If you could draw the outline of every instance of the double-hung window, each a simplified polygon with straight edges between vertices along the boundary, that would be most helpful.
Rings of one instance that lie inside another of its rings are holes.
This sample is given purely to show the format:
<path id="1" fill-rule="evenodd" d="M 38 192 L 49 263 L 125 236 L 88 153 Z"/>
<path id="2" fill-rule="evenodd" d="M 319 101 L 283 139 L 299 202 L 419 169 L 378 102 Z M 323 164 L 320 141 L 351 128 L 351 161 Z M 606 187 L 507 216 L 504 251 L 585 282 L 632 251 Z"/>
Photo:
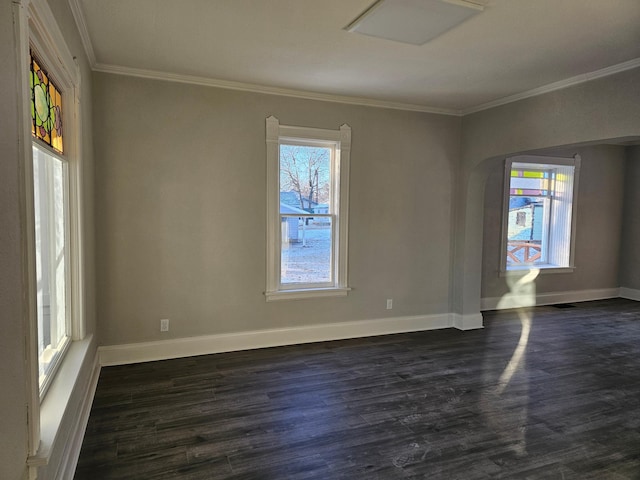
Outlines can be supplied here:
<path id="1" fill-rule="evenodd" d="M 266 122 L 267 143 L 267 266 L 266 297 L 268 301 L 319 296 L 347 295 L 347 230 L 349 157 L 350 153 L 350 128 L 345 124 L 338 130 L 330 130 L 279 125 L 277 118 L 269 117 Z"/>
<path id="2" fill-rule="evenodd" d="M 530 156 L 521 156 L 507 159 L 505 170 L 505 190 L 503 228 L 502 271 L 515 270 L 534 267 L 547 270 L 558 269 L 569 271 L 574 268 L 573 251 L 575 232 L 577 185 L 580 162 L 579 157 L 569 158 Z"/>

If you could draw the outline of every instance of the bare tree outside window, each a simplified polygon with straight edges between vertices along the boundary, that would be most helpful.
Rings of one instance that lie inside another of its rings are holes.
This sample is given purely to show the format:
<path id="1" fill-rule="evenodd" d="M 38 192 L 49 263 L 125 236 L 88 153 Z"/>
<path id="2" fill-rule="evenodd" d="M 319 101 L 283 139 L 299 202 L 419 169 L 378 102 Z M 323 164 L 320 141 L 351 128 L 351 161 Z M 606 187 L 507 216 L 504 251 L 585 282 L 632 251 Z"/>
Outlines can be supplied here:
<path id="1" fill-rule="evenodd" d="M 331 152 L 329 148 L 323 147 L 300 146 L 280 144 L 280 192 L 293 191 L 297 194 L 300 208 L 312 213 L 315 205 L 329 203 L 330 193 L 330 164 Z"/>
<path id="2" fill-rule="evenodd" d="M 281 236 L 282 241 L 281 254 L 281 284 L 299 283 L 324 283 L 332 281 L 332 223 L 330 215 L 332 148 L 323 146 L 281 144 L 279 164 L 280 190 Z"/>
<path id="3" fill-rule="evenodd" d="M 350 148 L 351 144 L 351 128 L 345 124 L 336 130 L 331 130 L 308 127 L 280 125 L 279 120 L 272 116 L 266 119 L 267 189 L 267 285 L 265 293 L 266 301 L 331 296 L 346 296 L 349 289 L 347 285 L 347 246 Z"/>

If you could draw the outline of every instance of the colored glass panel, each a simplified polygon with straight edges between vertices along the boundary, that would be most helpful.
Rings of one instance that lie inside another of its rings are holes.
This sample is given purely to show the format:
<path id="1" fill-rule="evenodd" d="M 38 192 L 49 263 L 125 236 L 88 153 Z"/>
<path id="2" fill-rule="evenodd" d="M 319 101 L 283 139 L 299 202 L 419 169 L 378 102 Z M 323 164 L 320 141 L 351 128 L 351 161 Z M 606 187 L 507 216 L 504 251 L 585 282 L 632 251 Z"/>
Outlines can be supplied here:
<path id="1" fill-rule="evenodd" d="M 552 172 L 548 170 L 533 170 L 517 169 L 515 168 L 511 170 L 510 189 L 510 195 L 540 196 L 548 196 L 553 178 Z"/>
<path id="2" fill-rule="evenodd" d="M 30 76 L 31 98 L 32 132 L 33 136 L 41 140 L 50 146 L 59 153 L 63 152 L 62 96 L 59 90 L 50 79 L 46 71 L 42 69 L 37 60 L 31 54 L 31 72 Z"/>

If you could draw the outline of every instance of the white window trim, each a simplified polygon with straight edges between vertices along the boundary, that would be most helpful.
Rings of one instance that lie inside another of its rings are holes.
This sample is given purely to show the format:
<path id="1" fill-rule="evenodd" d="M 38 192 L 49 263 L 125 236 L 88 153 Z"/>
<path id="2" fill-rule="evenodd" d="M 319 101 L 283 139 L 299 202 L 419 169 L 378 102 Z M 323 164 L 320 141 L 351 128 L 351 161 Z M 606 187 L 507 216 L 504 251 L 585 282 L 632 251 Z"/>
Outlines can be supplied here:
<path id="1" fill-rule="evenodd" d="M 540 274 L 565 273 L 571 273 L 575 271 L 575 245 L 577 214 L 577 198 L 581 157 L 577 153 L 573 158 L 530 155 L 523 155 L 507 158 L 505 162 L 503 189 L 503 202 L 500 265 L 500 276 L 505 277 L 511 274 L 519 275 L 523 271 L 539 268 Z M 510 189 L 511 169 L 513 163 L 528 163 L 552 167 L 553 165 L 574 166 L 573 183 L 571 225 L 569 261 L 567 266 L 560 266 L 552 264 L 542 264 L 515 266 L 507 266 L 506 259 Z"/>
<path id="2" fill-rule="evenodd" d="M 266 119 L 267 177 L 267 216 L 266 287 L 265 296 L 267 301 L 286 300 L 334 296 L 346 296 L 349 290 L 347 280 L 348 250 L 349 171 L 351 139 L 351 128 L 346 124 L 341 126 L 339 130 L 334 130 L 280 125 L 278 118 L 271 116 Z M 333 193 L 338 220 L 335 226 L 334 253 L 334 285 L 327 287 L 326 285 L 315 287 L 307 284 L 302 288 L 280 288 L 280 241 L 279 176 L 279 146 L 282 139 L 295 140 L 296 139 L 335 143 L 339 149 L 339 158 L 336 164 L 339 171 L 335 173 L 339 179 L 339 191 Z"/>
<path id="3" fill-rule="evenodd" d="M 29 79 L 30 72 L 29 53 L 30 47 L 63 95 L 63 112 L 65 133 L 64 146 L 64 158 L 68 165 L 69 239 L 70 290 L 71 342 L 66 355 L 58 364 L 58 371 L 75 371 L 82 362 L 87 351 L 85 343 L 92 341 L 79 342 L 85 337 L 84 286 L 84 256 L 82 184 L 83 173 L 80 158 L 82 135 L 80 117 L 80 75 L 77 63 L 67 47 L 64 37 L 46 0 L 18 0 L 13 3 L 14 35 L 18 59 L 16 92 L 22 102 L 18 114 L 19 128 L 18 139 L 23 168 L 22 188 L 24 200 L 21 215 L 23 219 L 24 239 L 24 248 L 27 253 L 24 265 L 28 300 L 26 328 L 28 375 L 26 382 L 28 397 L 27 419 L 29 426 L 29 454 L 30 478 L 37 476 L 37 467 L 48 463 L 53 443 L 66 408 L 66 402 L 57 401 L 60 396 L 57 392 L 52 399 L 45 398 L 46 391 L 40 392 L 38 369 L 36 276 L 33 165 Z M 69 396 L 75 380 L 56 375 L 47 387 L 52 391 L 68 391 Z M 83 355 L 70 355 L 80 349 L 84 351 Z M 41 141 L 38 146 L 49 149 Z M 41 430 L 41 424 L 47 427 Z"/>

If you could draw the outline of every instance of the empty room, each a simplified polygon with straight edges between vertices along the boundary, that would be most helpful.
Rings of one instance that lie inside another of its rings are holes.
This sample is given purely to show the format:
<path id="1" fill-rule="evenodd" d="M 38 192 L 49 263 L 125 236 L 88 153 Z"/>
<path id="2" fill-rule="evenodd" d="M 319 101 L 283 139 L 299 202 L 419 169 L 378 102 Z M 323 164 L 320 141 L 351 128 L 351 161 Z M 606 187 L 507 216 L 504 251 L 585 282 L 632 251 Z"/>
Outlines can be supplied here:
<path id="1" fill-rule="evenodd" d="M 636 479 L 640 477 L 640 3 L 636 0 L 135 0 L 11 0 L 0 5 L 0 146 L 0 267 L 1 355 L 0 479 Z"/>

